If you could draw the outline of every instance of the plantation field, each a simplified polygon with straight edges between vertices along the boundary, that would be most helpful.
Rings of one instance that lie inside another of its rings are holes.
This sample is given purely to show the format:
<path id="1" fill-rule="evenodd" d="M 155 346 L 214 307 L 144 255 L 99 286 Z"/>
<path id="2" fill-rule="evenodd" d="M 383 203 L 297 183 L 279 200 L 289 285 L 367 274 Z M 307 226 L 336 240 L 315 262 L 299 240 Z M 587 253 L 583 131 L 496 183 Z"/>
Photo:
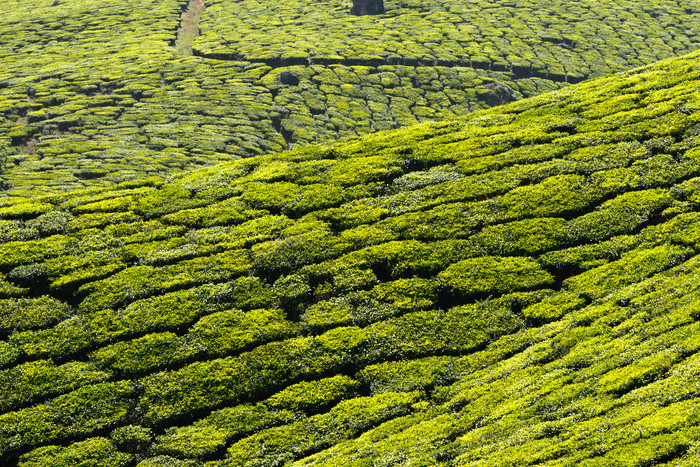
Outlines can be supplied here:
<path id="1" fill-rule="evenodd" d="M 386 0 L 384 15 L 349 17 L 346 3 L 326 1 L 309 3 L 302 0 L 280 2 L 261 2 L 257 0 L 211 0 L 203 17 L 202 34 L 195 40 L 193 51 L 200 56 L 227 56 L 250 61 L 278 60 L 283 63 L 302 62 L 364 62 L 385 64 L 466 65 L 481 69 L 492 69 L 551 79 L 555 81 L 577 80 L 654 62 L 674 54 L 679 55 L 695 48 L 700 32 L 693 16 L 700 13 L 700 5 L 695 2 L 658 1 L 646 2 L 602 0 L 528 1 Z"/>
<path id="2" fill-rule="evenodd" d="M 30 199 L 7 198 L 0 208 L 0 422 L 0 464 L 26 467 L 68 465 L 131 466 L 505 466 L 692 466 L 700 464 L 700 311 L 700 52 L 468 115 L 457 120 L 427 123 L 347 141 L 243 158 L 164 179 L 157 177 Z M 230 62 L 196 62 L 229 68 Z M 183 67 L 200 59 L 179 59 Z"/>
<path id="3" fill-rule="evenodd" d="M 408 126 L 422 121 L 446 119 L 549 91 L 586 79 L 690 52 L 700 43 L 699 3 L 664 0 L 619 2 L 568 0 L 564 2 L 458 2 L 451 0 L 388 0 L 386 14 L 375 17 L 349 16 L 349 2 L 266 2 L 219 0 L 206 1 L 203 13 L 184 0 L 112 0 L 62 0 L 55 6 L 48 0 L 4 0 L 0 30 L 0 154 L 8 159 L 2 175 L 2 194 L 19 198 L 119 183 L 151 176 L 165 177 L 187 169 L 300 146 Z M 289 69 L 301 78 L 298 86 L 280 84 L 278 74 Z M 188 23 L 181 23 L 184 11 L 196 11 L 186 15 Z"/>

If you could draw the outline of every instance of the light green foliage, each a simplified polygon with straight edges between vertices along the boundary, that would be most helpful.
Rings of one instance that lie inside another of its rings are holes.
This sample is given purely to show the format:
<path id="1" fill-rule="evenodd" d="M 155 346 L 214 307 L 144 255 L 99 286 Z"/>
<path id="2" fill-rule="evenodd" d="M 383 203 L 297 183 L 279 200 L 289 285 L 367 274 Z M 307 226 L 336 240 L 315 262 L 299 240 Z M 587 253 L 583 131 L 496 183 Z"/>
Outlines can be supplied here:
<path id="1" fill-rule="evenodd" d="M 566 280 L 563 286 L 567 289 L 592 298 L 599 298 L 623 286 L 636 282 L 657 272 L 668 268 L 680 262 L 690 254 L 689 250 L 677 247 L 665 246 L 661 246 L 648 250 L 637 250 L 623 255 L 621 259 L 590 270 L 580 275 Z"/>
<path id="2" fill-rule="evenodd" d="M 131 384 L 126 382 L 89 385 L 43 404 L 0 415 L 0 453 L 4 454 L 23 448 L 46 444 L 66 436 L 85 436 L 124 422 L 128 412 L 133 405 L 131 398 L 134 392 Z"/>
<path id="3" fill-rule="evenodd" d="M 601 392 L 624 393 L 632 389 L 643 385 L 648 382 L 660 377 L 680 359 L 680 355 L 673 352 L 665 352 L 654 356 L 643 359 L 626 367 L 621 367 L 606 374 L 600 381 L 600 385 L 599 389 Z"/>
<path id="4" fill-rule="evenodd" d="M 290 411 L 272 409 L 262 403 L 254 406 L 248 405 L 240 405 L 216 411 L 192 425 L 180 427 L 169 428 L 164 435 L 159 436 L 154 447 L 154 451 L 169 453 L 183 457 L 198 457 L 213 453 L 225 447 L 227 440 L 247 435 L 266 428 L 291 422 L 296 418 L 296 414 Z"/>
<path id="5" fill-rule="evenodd" d="M 61 235 L 54 236 L 34 241 L 22 242 L 11 242 L 3 244 L 0 248 L 0 267 L 5 268 L 34 263 L 34 262 L 64 254 L 75 244 L 75 240 Z"/>
<path id="6" fill-rule="evenodd" d="M 47 467 L 51 466 L 60 467 L 86 467 L 90 466 L 99 467 L 127 467 L 132 461 L 132 457 L 125 453 L 117 451 L 114 445 L 104 438 L 92 438 L 85 441 L 74 443 L 66 447 L 56 446 L 48 446 L 36 449 L 22 456 L 18 465 L 22 467 Z"/>
<path id="7" fill-rule="evenodd" d="M 432 281 L 419 278 L 411 278 L 409 279 L 401 279 L 389 282 L 385 282 L 374 287 L 372 293 L 380 300 L 392 304 L 399 309 L 404 310 L 412 310 L 431 307 L 435 302 L 437 298 L 437 285 Z"/>
<path id="8" fill-rule="evenodd" d="M 523 316 L 535 323 L 541 323 L 555 320 L 560 318 L 567 313 L 573 310 L 580 308 L 587 302 L 576 293 L 565 291 L 548 297 L 541 301 L 526 308 L 522 312 Z"/>
<path id="9" fill-rule="evenodd" d="M 18 203 L 10 206 L 0 208 L 0 218 L 7 219 L 19 218 L 20 219 L 31 219 L 45 213 L 51 209 L 53 205 L 46 203 Z"/>
<path id="10" fill-rule="evenodd" d="M 273 274 L 290 271 L 301 266 L 314 263 L 337 256 L 347 248 L 347 244 L 332 234 L 326 226 L 310 224 L 300 226 L 303 230 L 298 233 L 292 233 L 288 236 L 255 245 L 252 249 L 253 261 L 253 267 L 262 275 Z"/>
<path id="11" fill-rule="evenodd" d="M 453 288 L 458 292 L 465 295 L 482 294 L 496 294 L 514 290 L 524 290 L 553 284 L 553 277 L 539 266 L 535 261 L 526 258 L 485 256 L 477 258 L 468 259 L 452 265 L 442 272 L 438 276 L 443 283 Z"/>
<path id="12" fill-rule="evenodd" d="M 229 448 L 222 464 L 231 466 L 256 465 L 278 466 L 308 453 L 349 438 L 387 419 L 396 417 L 410 412 L 412 403 L 416 401 L 416 393 L 387 393 L 367 398 L 357 398 L 339 403 L 326 414 L 317 415 L 283 426 L 262 431 L 239 442 Z"/>
<path id="13" fill-rule="evenodd" d="M 506 211 L 507 218 L 518 219 L 528 216 L 544 217 L 565 215 L 578 212 L 601 200 L 605 193 L 594 184 L 588 183 L 584 176 L 567 174 L 549 177 L 538 184 L 516 188 L 502 197 L 494 200 L 494 209 Z"/>
<path id="14" fill-rule="evenodd" d="M 346 376 L 340 375 L 311 382 L 303 382 L 290 386 L 282 391 L 272 396 L 265 401 L 265 404 L 274 408 L 316 413 L 321 411 L 333 403 L 343 399 L 347 399 L 356 395 L 359 388 L 359 383 Z"/>
<path id="15" fill-rule="evenodd" d="M 439 385 L 443 385 L 456 378 L 458 365 L 458 358 L 453 356 L 442 356 L 440 357 L 428 357 L 416 359 L 392 361 L 367 366 L 357 374 L 358 380 L 369 385 L 370 390 L 373 394 L 385 392 L 408 392 L 416 390 L 422 390 Z"/>
<path id="16" fill-rule="evenodd" d="M 199 462 L 191 460 L 182 460 L 168 456 L 164 455 L 160 455 L 153 457 L 149 458 L 138 463 L 138 467 L 197 467 L 201 464 Z"/>
<path id="17" fill-rule="evenodd" d="M 478 234 L 470 237 L 475 247 L 489 254 L 515 254 L 519 253 L 534 254 L 558 248 L 570 242 L 571 238 L 567 231 L 566 221 L 561 218 L 553 218 L 545 217 L 511 222 L 487 227 L 481 230 Z"/>
<path id="18" fill-rule="evenodd" d="M 30 298 L 8 299 L 0 300 L 0 333 L 7 333 L 11 331 L 21 331 L 34 328 L 39 328 L 48 326 L 68 317 L 71 312 L 71 308 L 58 300 L 48 296 L 31 299 Z"/>
<path id="19" fill-rule="evenodd" d="M 182 224 L 190 227 L 195 226 L 207 227 L 217 225 L 221 225 L 236 224 L 249 219 L 253 215 L 259 212 L 248 209 L 246 205 L 236 198 L 231 198 L 226 200 L 199 208 L 185 209 L 179 210 L 163 216 L 163 220 L 167 223 Z"/>
<path id="20" fill-rule="evenodd" d="M 558 250 L 546 253 L 539 258 L 543 265 L 562 271 L 571 270 L 588 270 L 606 263 L 612 260 L 619 259 L 622 254 L 640 245 L 640 239 L 636 236 L 618 236 L 606 241 Z"/>
<path id="21" fill-rule="evenodd" d="M 251 187 L 242 195 L 242 200 L 253 207 L 296 217 L 307 212 L 339 204 L 344 198 L 344 193 L 341 187 L 331 185 L 315 184 L 301 186 L 291 183 L 279 182 L 275 183 L 266 183 Z"/>
<path id="22" fill-rule="evenodd" d="M 60 365 L 56 365 L 46 360 L 37 360 L 22 364 L 6 370 L 0 370 L 0 391 L 5 395 L 0 404 L 0 410 L 5 411 L 29 404 L 43 397 L 70 391 L 79 388 L 83 385 L 105 381 L 112 375 L 107 372 L 98 370 L 95 366 L 81 362 L 71 362 Z"/>
<path id="23" fill-rule="evenodd" d="M 659 189 L 625 193 L 612 200 L 604 203 L 595 211 L 575 219 L 568 226 L 576 240 L 584 239 L 590 241 L 600 241 L 615 235 L 633 231 L 646 223 L 670 204 L 672 200 L 668 193 Z"/>

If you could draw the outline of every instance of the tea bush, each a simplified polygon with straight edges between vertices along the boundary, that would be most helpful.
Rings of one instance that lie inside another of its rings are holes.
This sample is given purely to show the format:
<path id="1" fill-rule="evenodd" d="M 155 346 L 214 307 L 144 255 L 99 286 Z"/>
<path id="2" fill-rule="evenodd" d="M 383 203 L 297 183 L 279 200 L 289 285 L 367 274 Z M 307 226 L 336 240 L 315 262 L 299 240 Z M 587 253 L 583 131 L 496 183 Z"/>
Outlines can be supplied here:
<path id="1" fill-rule="evenodd" d="M 552 284 L 554 279 L 550 274 L 540 268 L 534 260 L 514 257 L 493 257 L 485 256 L 481 257 L 465 260 L 450 266 L 438 276 L 446 285 L 452 287 L 460 294 L 471 295 L 497 294 L 513 290 L 520 290 Z"/>
<path id="2" fill-rule="evenodd" d="M 49 446 L 36 449 L 22 456 L 18 465 L 25 467 L 39 467 L 49 465 L 61 466 L 78 465 L 92 465 L 97 467 L 126 466 L 132 462 L 132 457 L 127 454 L 118 451 L 116 447 L 106 439 L 98 437 L 74 443 L 67 447 L 57 446 Z"/>

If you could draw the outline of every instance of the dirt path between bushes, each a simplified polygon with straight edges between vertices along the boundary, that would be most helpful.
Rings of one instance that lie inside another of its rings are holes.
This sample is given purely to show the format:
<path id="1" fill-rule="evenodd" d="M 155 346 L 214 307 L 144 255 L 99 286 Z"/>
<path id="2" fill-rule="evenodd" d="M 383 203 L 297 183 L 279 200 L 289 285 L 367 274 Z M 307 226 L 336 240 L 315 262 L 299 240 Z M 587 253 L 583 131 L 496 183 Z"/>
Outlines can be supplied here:
<path id="1" fill-rule="evenodd" d="M 190 56 L 193 55 L 192 49 L 192 45 L 194 41 L 199 34 L 199 24 L 201 20 L 202 13 L 205 11 L 206 7 L 203 0 L 190 0 L 186 10 L 183 12 L 175 43 L 176 50 L 181 54 Z"/>

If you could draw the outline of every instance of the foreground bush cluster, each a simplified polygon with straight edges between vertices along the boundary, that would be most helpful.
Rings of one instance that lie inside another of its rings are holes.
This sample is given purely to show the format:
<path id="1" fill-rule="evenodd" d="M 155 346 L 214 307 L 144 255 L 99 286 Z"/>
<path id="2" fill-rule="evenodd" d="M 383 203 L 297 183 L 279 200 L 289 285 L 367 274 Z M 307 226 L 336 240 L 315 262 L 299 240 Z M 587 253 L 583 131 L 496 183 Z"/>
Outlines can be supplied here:
<path id="1" fill-rule="evenodd" d="M 176 49 L 176 35 L 187 0 L 82 1 L 8 0 L 0 20 L 0 158 L 7 160 L 0 189 L 11 196 L 25 197 L 89 187 L 104 186 L 154 175 L 163 177 L 187 169 L 288 148 L 406 126 L 422 121 L 449 118 L 560 88 L 572 82 L 690 52 L 699 44 L 697 6 L 666 0 L 625 2 L 624 9 L 608 2 L 518 2 L 470 3 L 432 0 L 387 2 L 387 14 L 380 17 L 351 17 L 344 5 L 334 3 L 207 1 L 194 51 L 199 57 L 183 56 Z M 282 70 L 291 70 L 301 78 L 298 86 L 282 85 L 277 77 Z"/>
<path id="2" fill-rule="evenodd" d="M 696 54 L 443 123 L 429 123 L 346 142 L 242 159 L 166 180 L 156 177 L 114 186 L 3 203 L 0 214 L 0 394 L 0 463 L 20 466 L 91 465 L 118 466 L 445 465 L 695 465 L 700 459 L 698 299 L 700 238 L 700 54 Z"/>

